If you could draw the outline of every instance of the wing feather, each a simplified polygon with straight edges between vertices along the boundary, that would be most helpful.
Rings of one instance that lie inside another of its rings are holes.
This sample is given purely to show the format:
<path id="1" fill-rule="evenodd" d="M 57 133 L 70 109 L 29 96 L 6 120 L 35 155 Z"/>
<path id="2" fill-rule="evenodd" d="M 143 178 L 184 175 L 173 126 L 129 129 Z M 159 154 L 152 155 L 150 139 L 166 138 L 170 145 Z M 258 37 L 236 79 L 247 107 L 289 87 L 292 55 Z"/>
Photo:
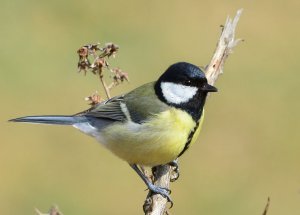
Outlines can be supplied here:
<path id="1" fill-rule="evenodd" d="M 75 115 L 91 116 L 96 118 L 100 118 L 109 119 L 117 121 L 123 121 L 127 120 L 127 118 L 124 112 L 122 111 L 121 104 L 124 99 L 124 96 L 117 96 L 103 102 L 102 102 L 87 110 L 77 114 Z"/>
<path id="2" fill-rule="evenodd" d="M 158 99 L 155 93 L 154 88 L 154 82 L 152 82 L 139 87 L 132 91 L 124 95 L 115 97 L 100 103 L 93 107 L 75 115 L 106 119 L 117 121 L 125 121 L 129 120 L 134 122 L 140 124 L 148 120 L 155 115 L 170 108 L 169 106 Z"/>

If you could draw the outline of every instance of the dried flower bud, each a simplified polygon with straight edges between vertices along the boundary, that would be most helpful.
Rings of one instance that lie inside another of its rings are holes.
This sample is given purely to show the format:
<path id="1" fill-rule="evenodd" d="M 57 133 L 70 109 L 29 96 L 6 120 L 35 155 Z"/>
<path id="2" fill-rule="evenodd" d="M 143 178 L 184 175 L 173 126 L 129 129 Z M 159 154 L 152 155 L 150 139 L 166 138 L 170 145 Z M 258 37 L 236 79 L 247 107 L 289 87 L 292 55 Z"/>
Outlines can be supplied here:
<path id="1" fill-rule="evenodd" d="M 106 56 L 110 57 L 111 56 L 115 57 L 116 54 L 119 48 L 119 46 L 115 44 L 111 43 L 106 43 L 104 48 L 102 48 L 102 50 Z"/>
<path id="2" fill-rule="evenodd" d="M 78 53 L 80 59 L 84 59 L 87 58 L 88 54 L 88 48 L 84 46 L 85 47 L 80 47 L 82 48 L 78 49 L 77 53 Z"/>
<path id="3" fill-rule="evenodd" d="M 86 47 L 88 50 L 93 51 L 98 51 L 101 49 L 99 47 L 100 43 L 95 43 L 97 44 L 88 44 L 83 47 Z"/>
<path id="4" fill-rule="evenodd" d="M 96 58 L 93 64 L 91 65 L 92 71 L 94 74 L 98 74 L 97 73 L 101 75 L 103 70 L 103 68 L 107 68 L 109 65 L 107 61 L 106 62 L 105 58 Z"/>
<path id="5" fill-rule="evenodd" d="M 88 44 L 84 46 L 84 47 L 88 49 L 88 54 L 91 55 L 93 55 L 96 59 L 97 55 L 97 51 L 101 51 L 101 49 L 99 47 L 100 43 L 96 43 L 98 44 Z"/>
<path id="6" fill-rule="evenodd" d="M 85 100 L 90 102 L 89 105 L 93 106 L 101 102 L 102 101 L 103 101 L 101 97 L 100 96 L 97 91 L 95 93 L 90 96 L 86 97 Z"/>
<path id="7" fill-rule="evenodd" d="M 78 72 L 81 72 L 83 69 L 85 76 L 87 72 L 87 71 L 89 68 L 91 64 L 90 63 L 88 59 L 88 48 L 86 47 L 81 47 L 77 52 L 79 57 L 78 68 Z"/>
<path id="8" fill-rule="evenodd" d="M 83 70 L 85 75 L 86 75 L 87 71 L 90 67 L 90 61 L 89 63 L 88 59 L 84 59 L 84 60 L 78 62 L 78 72 L 81 72 Z"/>
<path id="9" fill-rule="evenodd" d="M 125 81 L 123 80 L 129 81 L 129 78 L 128 73 L 124 72 L 119 68 L 115 68 L 110 71 L 114 73 L 113 79 L 115 80 L 113 81 L 117 83 L 115 84 L 120 84 L 118 83 Z"/>

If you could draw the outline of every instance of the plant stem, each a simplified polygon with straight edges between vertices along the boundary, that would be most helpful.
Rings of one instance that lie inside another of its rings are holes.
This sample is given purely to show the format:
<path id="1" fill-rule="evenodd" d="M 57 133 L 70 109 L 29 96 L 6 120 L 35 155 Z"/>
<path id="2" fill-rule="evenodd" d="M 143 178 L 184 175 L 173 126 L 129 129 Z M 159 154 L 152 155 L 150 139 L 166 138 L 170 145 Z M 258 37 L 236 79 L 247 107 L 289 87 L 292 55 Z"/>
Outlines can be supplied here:
<path id="1" fill-rule="evenodd" d="M 110 99 L 111 98 L 110 91 L 106 84 L 104 78 L 103 80 L 103 76 L 100 72 L 99 75 L 99 77 L 102 85 L 105 91 L 107 98 Z"/>

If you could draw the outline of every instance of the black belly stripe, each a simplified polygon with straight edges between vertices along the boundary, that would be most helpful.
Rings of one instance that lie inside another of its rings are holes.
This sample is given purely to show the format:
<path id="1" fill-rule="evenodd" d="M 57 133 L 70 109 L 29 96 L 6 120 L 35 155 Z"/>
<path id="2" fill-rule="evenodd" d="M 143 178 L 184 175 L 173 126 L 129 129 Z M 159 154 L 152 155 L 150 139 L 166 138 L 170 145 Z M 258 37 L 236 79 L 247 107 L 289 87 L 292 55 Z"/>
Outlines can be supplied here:
<path id="1" fill-rule="evenodd" d="M 194 134 L 196 131 L 199 125 L 200 119 L 199 119 L 196 124 L 194 128 L 190 133 L 188 137 L 187 142 L 185 144 L 184 148 L 180 153 L 178 156 L 179 157 L 188 149 L 191 142 L 193 138 Z"/>

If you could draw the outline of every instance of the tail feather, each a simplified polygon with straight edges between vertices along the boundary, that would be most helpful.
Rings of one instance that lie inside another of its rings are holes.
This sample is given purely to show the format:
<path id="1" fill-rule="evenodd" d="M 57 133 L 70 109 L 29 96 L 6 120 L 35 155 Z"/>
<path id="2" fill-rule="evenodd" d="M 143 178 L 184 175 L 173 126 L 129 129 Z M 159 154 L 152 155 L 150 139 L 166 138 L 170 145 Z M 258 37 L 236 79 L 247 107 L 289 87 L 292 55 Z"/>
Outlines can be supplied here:
<path id="1" fill-rule="evenodd" d="M 43 115 L 41 116 L 30 116 L 22 117 L 14 119 L 9 120 L 10 122 L 14 122 L 33 123 L 45 124 L 64 125 L 72 125 L 78 123 L 85 122 L 88 120 L 83 116 L 68 116 L 50 115 Z"/>

